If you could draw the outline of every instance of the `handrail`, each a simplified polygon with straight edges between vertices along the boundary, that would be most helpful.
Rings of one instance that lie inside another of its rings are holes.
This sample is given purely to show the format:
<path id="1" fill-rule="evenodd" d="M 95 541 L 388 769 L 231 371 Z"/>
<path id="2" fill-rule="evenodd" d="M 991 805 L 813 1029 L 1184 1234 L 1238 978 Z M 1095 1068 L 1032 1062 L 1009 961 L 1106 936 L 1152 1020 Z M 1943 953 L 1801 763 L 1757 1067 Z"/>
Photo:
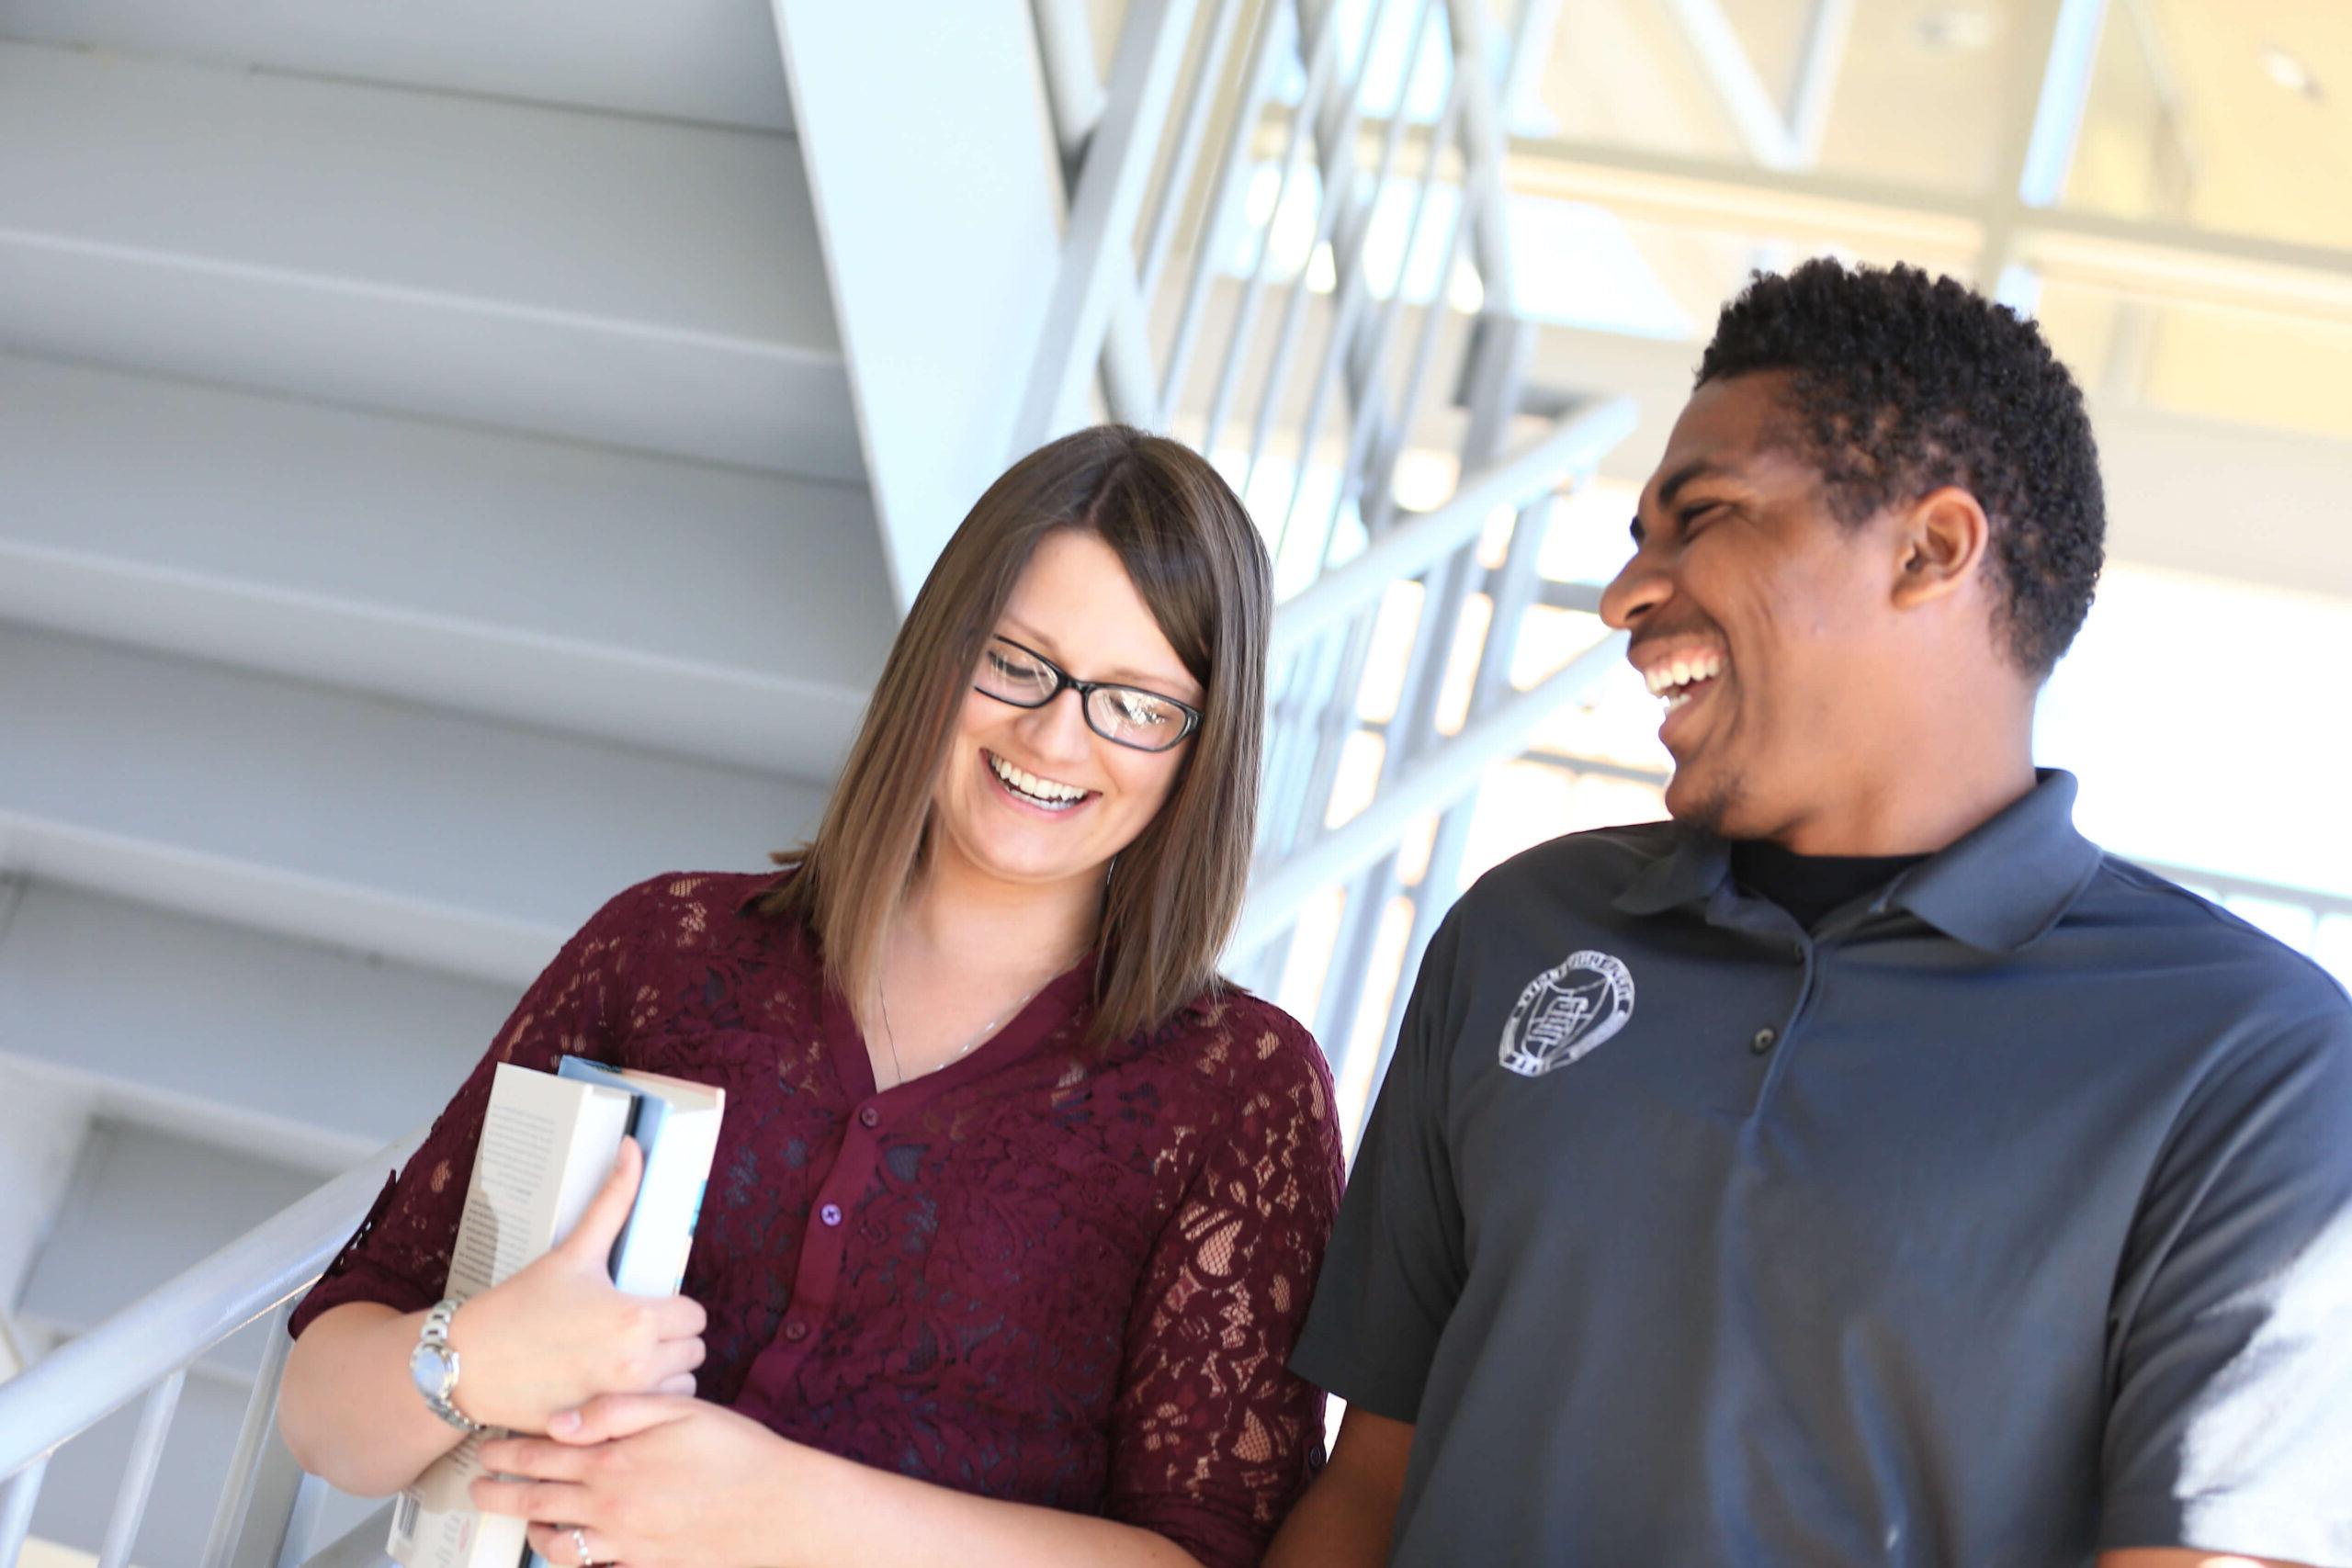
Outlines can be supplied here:
<path id="1" fill-rule="evenodd" d="M 1465 479 L 1444 505 L 1396 524 L 1363 551 L 1278 607 L 1270 642 L 1270 664 L 1295 652 L 1370 603 L 1395 581 L 1419 576 L 1476 536 L 1497 508 L 1521 502 L 1556 481 L 1561 474 L 1588 470 L 1603 452 L 1625 438 L 1635 426 L 1637 407 L 1630 398 L 1601 400 L 1564 422 L 1544 439 Z"/>
<path id="2" fill-rule="evenodd" d="M 383 1160 L 399 1165 L 421 1138 L 421 1131 L 332 1180 L 155 1290 L 98 1327 L 72 1340 L 0 1387 L 0 1480 L 13 1475 L 80 1434 L 222 1339 L 272 1311 L 317 1277 L 366 1213 L 383 1179 Z"/>
<path id="3" fill-rule="evenodd" d="M 1520 755 L 1540 724 L 1623 656 L 1625 635 L 1614 632 L 1522 694 L 1518 693 L 1472 721 L 1444 745 L 1408 765 L 1363 812 L 1253 877 L 1249 899 L 1229 947 L 1236 953 L 1250 953 L 1279 935 L 1312 895 L 1367 869 L 1392 847 L 1416 816 L 1447 805 L 1474 789 L 1488 765 Z"/>

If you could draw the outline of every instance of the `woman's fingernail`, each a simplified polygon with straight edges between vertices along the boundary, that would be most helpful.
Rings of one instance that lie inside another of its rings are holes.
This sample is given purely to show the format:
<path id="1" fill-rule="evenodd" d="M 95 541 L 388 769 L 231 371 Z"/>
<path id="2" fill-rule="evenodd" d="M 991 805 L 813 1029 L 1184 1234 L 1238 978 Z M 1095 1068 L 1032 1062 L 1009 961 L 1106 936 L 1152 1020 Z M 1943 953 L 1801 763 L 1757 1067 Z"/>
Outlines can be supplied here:
<path id="1" fill-rule="evenodd" d="M 556 1414 L 549 1418 L 549 1429 L 550 1433 L 570 1433 L 576 1430 L 581 1425 L 581 1415 L 575 1410 L 566 1410 Z"/>

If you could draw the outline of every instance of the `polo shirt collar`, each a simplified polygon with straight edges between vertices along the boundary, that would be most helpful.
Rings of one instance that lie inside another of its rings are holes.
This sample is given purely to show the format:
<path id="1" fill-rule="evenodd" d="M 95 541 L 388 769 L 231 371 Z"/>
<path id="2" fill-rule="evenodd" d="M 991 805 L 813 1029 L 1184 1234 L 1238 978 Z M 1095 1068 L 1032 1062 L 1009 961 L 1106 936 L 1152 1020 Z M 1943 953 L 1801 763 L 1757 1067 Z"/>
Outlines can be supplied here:
<path id="1" fill-rule="evenodd" d="M 2027 795 L 1928 859 L 1895 878 L 1871 907 L 1874 913 L 1899 907 L 1972 947 L 1998 953 L 2021 948 L 2052 929 L 2096 874 L 2101 852 L 2071 822 L 2078 781 L 2064 770 L 2042 769 Z M 1672 852 L 1642 871 L 1613 903 L 1623 912 L 1645 916 L 1710 900 L 1730 877 L 1729 843 L 1713 834 L 1693 831 L 1682 836 Z"/>
<path id="2" fill-rule="evenodd" d="M 1673 908 L 1706 902 L 1729 878 L 1729 845 L 1727 840 L 1700 829 L 1679 829 L 1673 851 L 1644 869 L 1613 902 L 1615 908 L 1627 913 L 1643 916 L 1656 915 Z"/>

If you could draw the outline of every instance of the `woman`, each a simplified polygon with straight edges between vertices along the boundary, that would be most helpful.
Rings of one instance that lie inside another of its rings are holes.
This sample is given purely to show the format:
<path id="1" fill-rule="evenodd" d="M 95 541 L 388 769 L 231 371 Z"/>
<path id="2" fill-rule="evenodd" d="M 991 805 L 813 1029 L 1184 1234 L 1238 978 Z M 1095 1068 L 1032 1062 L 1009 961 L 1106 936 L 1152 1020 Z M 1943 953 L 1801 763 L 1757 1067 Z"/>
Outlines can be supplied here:
<path id="1" fill-rule="evenodd" d="M 554 1563 L 1253 1563 L 1320 1450 L 1320 1395 L 1284 1370 L 1337 1203 L 1341 1162 L 1326 1064 L 1295 1021 L 1216 979 L 1213 962 L 1238 911 L 1251 848 L 1270 595 L 1265 550 L 1234 494 L 1202 459 L 1175 443 L 1109 426 L 1065 437 L 1016 464 L 980 500 L 945 548 L 899 635 L 818 834 L 775 875 L 665 875 L 620 894 L 564 947 L 361 1230 L 297 1312 L 280 1420 L 305 1467 L 363 1495 L 395 1489 L 461 1438 L 450 1416 L 548 1436 L 488 1443 L 477 1505 L 532 1519 L 531 1543 Z M 566 1245 L 443 1316 L 458 1374 L 437 1416 L 409 1367 L 443 1283 L 494 1065 L 551 1066 L 567 1052 L 699 1079 L 727 1090 L 725 1125 L 682 1296 L 656 1303 L 615 1292 L 602 1264 L 636 1179 L 634 1145 Z"/>

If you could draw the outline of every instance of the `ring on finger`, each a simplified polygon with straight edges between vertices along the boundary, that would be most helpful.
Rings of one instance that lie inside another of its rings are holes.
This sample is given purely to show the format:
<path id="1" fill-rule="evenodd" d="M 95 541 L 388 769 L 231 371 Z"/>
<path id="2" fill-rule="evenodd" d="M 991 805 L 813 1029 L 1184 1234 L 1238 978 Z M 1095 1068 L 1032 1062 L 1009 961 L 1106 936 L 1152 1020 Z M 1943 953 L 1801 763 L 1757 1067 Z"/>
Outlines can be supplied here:
<path id="1" fill-rule="evenodd" d="M 575 1526 L 568 1531 L 574 1548 L 580 1568 L 594 1568 L 594 1562 L 586 1542 L 583 1529 Z"/>

